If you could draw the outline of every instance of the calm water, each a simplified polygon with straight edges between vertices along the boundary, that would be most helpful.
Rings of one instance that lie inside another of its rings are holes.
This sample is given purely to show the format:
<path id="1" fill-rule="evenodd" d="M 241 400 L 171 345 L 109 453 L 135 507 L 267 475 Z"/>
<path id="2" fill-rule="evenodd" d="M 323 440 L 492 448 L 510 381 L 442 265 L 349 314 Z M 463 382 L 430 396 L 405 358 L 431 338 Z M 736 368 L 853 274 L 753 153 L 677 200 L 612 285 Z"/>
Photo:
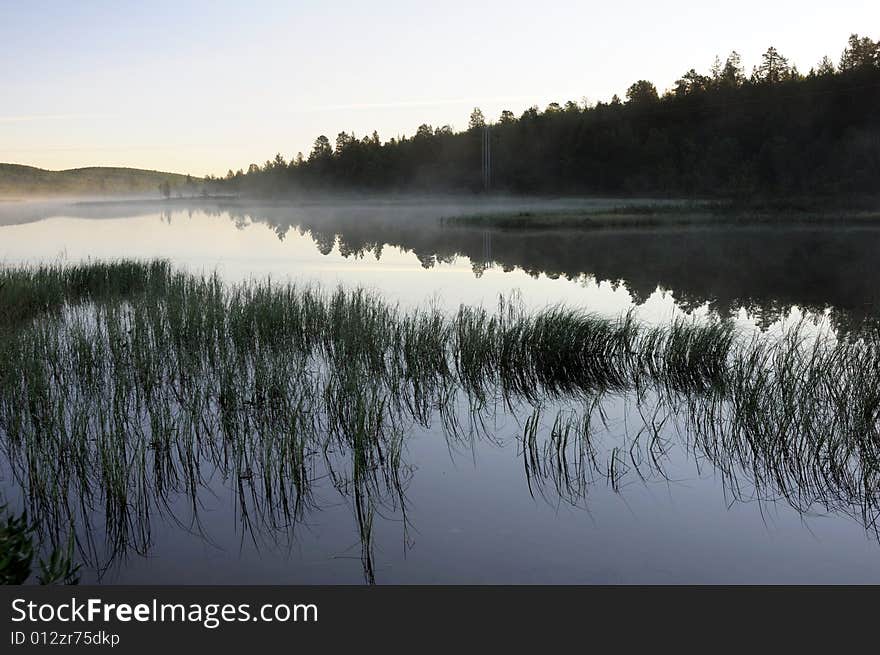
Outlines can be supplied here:
<path id="1" fill-rule="evenodd" d="M 364 547 L 353 498 L 329 484 L 316 485 L 316 504 L 298 522 L 272 526 L 257 512 L 243 516 L 239 481 L 208 479 L 195 512 L 185 498 L 150 516 L 147 552 L 103 552 L 102 569 L 88 567 L 84 580 L 111 583 L 359 583 L 373 576 L 378 583 L 440 582 L 511 583 L 880 582 L 880 543 L 856 510 L 826 510 L 819 498 L 805 511 L 797 511 L 765 485 L 755 486 L 753 471 L 732 470 L 723 475 L 680 429 L 664 426 L 665 452 L 662 467 L 641 465 L 629 454 L 623 475 L 612 485 L 602 469 L 613 449 L 629 453 L 643 423 L 631 397 L 607 399 L 596 470 L 560 488 L 550 475 L 543 481 L 525 473 L 522 454 L 523 414 L 498 411 L 478 436 L 465 442 L 448 442 L 438 419 L 429 429 L 413 428 L 405 443 L 405 479 L 400 495 L 377 496 L 369 546 Z M 4 207 L 0 219 L 0 261 L 7 263 L 165 257 L 193 271 L 218 270 L 230 281 L 262 277 L 371 288 L 406 307 L 433 303 L 451 309 L 462 303 L 494 305 L 500 295 L 517 294 L 531 308 L 562 303 L 613 316 L 633 309 L 644 321 L 663 322 L 677 315 L 732 317 L 746 331 L 773 333 L 804 319 L 820 328 L 850 334 L 877 315 L 880 299 L 875 259 L 880 247 L 880 230 L 861 228 L 724 228 L 527 232 L 468 229 L 443 225 L 442 218 L 486 207 L 396 203 L 331 206 L 157 209 L 154 205 Z M 2 486 L 12 504 L 21 503 L 19 489 L 4 464 Z"/>

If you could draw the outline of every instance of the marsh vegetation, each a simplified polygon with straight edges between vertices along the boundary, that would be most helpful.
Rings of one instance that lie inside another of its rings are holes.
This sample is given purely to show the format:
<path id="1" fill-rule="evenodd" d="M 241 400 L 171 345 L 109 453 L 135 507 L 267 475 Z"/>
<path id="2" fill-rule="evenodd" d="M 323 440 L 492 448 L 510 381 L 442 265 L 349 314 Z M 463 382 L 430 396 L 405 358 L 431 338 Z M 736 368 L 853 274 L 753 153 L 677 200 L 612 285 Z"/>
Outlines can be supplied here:
<path id="1" fill-rule="evenodd" d="M 215 274 L 193 275 L 164 261 L 6 267 L 0 273 L 0 427 L 5 463 L 45 543 L 57 547 L 74 538 L 80 559 L 99 570 L 134 553 L 149 554 L 155 519 L 178 521 L 181 507 L 187 509 L 181 528 L 198 531 L 202 497 L 220 484 L 233 490 L 242 527 L 255 541 L 267 534 L 290 536 L 321 508 L 328 487 L 351 508 L 366 581 L 374 581 L 372 531 L 376 515 L 398 513 L 403 541 L 409 529 L 407 488 L 415 473 L 406 456 L 412 435 L 434 429 L 452 448 L 496 439 L 493 423 L 500 414 L 515 417 L 524 483 L 535 496 L 579 506 L 600 480 L 617 490 L 630 479 L 664 479 L 669 450 L 677 443 L 718 473 L 731 496 L 764 501 L 783 499 L 799 512 L 823 511 L 851 516 L 875 534 L 880 469 L 880 334 L 869 330 L 848 338 L 791 327 L 780 339 L 740 332 L 729 321 L 680 319 L 661 326 L 643 324 L 629 314 L 613 319 L 562 306 L 529 312 L 513 297 L 501 297 L 496 308 L 462 306 L 452 313 L 429 305 L 405 310 L 364 289 L 334 289 L 258 280 L 230 285 Z M 638 420 L 622 440 L 608 437 L 608 408 L 623 397 Z"/>

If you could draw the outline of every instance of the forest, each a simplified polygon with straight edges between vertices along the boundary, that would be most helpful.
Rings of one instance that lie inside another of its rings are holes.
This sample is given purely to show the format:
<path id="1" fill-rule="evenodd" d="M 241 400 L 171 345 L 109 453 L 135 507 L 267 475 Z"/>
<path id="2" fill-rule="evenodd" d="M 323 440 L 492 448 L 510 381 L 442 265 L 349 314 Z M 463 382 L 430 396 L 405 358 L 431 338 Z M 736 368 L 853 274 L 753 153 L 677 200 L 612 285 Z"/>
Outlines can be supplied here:
<path id="1" fill-rule="evenodd" d="M 334 190 L 361 192 L 497 192 L 545 194 L 597 194 L 716 197 L 836 196 L 842 194 L 876 194 L 880 174 L 880 43 L 853 33 L 837 63 L 826 57 L 805 74 L 772 46 L 748 75 L 737 52 L 716 60 L 707 74 L 688 69 L 670 89 L 660 93 L 651 81 L 639 80 L 630 85 L 624 97 L 588 104 L 571 101 L 526 109 L 519 117 L 506 109 L 494 120 L 475 107 L 465 131 L 422 124 L 413 135 L 382 141 L 376 132 L 363 137 L 341 131 L 333 142 L 325 135 L 318 136 L 309 154 L 298 153 L 289 161 L 279 152 L 274 158 L 208 181 L 216 188 L 245 195 L 277 196 Z M 490 165 L 485 165 L 485 148 L 491 151 Z"/>

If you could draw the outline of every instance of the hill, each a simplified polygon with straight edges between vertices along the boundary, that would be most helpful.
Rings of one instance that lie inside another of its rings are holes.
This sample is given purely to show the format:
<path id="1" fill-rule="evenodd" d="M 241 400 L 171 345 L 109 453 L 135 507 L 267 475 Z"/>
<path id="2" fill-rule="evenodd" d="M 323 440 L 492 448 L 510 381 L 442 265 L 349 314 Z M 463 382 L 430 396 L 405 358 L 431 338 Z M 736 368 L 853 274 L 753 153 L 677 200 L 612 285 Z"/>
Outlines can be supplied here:
<path id="1" fill-rule="evenodd" d="M 201 179 L 175 173 L 129 168 L 105 167 L 90 167 L 56 171 L 52 171 L 24 165 L 0 163 L 0 197 L 57 196 L 138 195 L 160 196 L 160 184 L 167 182 L 170 195 L 190 195 L 198 192 Z"/>

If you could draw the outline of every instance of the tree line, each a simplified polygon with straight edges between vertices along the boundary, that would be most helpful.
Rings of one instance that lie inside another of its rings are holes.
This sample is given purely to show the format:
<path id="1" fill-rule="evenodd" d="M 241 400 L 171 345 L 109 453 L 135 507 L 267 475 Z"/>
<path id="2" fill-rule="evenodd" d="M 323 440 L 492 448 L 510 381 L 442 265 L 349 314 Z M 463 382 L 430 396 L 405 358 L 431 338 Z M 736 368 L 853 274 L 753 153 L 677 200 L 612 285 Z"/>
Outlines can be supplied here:
<path id="1" fill-rule="evenodd" d="M 853 33 L 836 64 L 828 56 L 804 74 L 774 47 L 769 47 L 748 75 L 737 52 L 716 61 L 706 74 L 689 69 L 662 95 L 651 81 L 639 80 L 628 87 L 625 97 L 592 104 L 573 102 L 528 108 L 518 117 L 507 109 L 494 121 L 489 121 L 478 108 L 472 112 L 466 131 L 421 124 L 414 135 L 382 141 L 376 132 L 362 138 L 341 131 L 333 142 L 322 134 L 307 155 L 299 153 L 288 162 L 279 152 L 274 159 L 210 180 L 223 190 L 256 195 L 277 195 L 315 191 L 483 191 L 482 150 L 486 129 L 492 149 L 491 190 L 502 192 L 525 193 L 643 194 L 733 197 L 857 193 L 876 193 L 880 177 L 880 42 Z"/>

